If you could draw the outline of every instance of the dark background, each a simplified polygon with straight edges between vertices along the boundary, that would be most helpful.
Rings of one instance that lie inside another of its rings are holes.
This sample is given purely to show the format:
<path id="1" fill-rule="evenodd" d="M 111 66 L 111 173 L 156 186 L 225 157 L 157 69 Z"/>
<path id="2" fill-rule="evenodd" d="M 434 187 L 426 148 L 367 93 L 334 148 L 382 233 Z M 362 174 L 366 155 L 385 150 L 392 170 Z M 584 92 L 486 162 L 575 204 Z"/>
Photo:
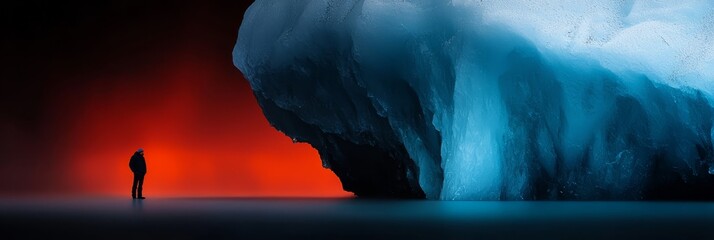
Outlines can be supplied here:
<path id="1" fill-rule="evenodd" d="M 337 178 L 328 170 L 322 169 L 316 152 L 306 144 L 295 144 L 269 126 L 241 74 L 232 64 L 232 52 L 244 12 L 253 1 L 232 1 L 13 1 L 2 5 L 1 63 L 0 110 L 0 194 L 50 193 L 122 194 L 131 178 L 126 162 L 137 146 L 146 148 L 149 172 L 146 183 L 155 195 L 344 195 Z"/>

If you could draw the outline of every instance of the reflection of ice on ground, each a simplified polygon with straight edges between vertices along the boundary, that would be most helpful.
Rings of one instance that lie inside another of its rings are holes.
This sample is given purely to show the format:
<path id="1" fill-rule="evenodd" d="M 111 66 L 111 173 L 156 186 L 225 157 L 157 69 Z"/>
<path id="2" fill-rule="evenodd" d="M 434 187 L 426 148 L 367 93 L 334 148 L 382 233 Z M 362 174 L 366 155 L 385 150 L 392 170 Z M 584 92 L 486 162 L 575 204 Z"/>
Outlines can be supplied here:
<path id="1" fill-rule="evenodd" d="M 403 201 L 344 199 L 296 199 L 216 198 L 154 199 L 138 200 L 111 198 L 72 199 L 0 199 L 0 225 L 4 236 L 25 238 L 32 237 L 60 237 L 64 236 L 124 238 L 137 236 L 171 238 L 227 238 L 256 237 L 281 238 L 300 237 L 353 238 L 378 236 L 385 238 L 395 237 L 440 238 L 480 237 L 501 239 L 530 238 L 558 238 L 579 239 L 598 238 L 700 239 L 713 237 L 707 229 L 714 224 L 714 203 L 704 202 L 483 202 L 457 201 Z"/>

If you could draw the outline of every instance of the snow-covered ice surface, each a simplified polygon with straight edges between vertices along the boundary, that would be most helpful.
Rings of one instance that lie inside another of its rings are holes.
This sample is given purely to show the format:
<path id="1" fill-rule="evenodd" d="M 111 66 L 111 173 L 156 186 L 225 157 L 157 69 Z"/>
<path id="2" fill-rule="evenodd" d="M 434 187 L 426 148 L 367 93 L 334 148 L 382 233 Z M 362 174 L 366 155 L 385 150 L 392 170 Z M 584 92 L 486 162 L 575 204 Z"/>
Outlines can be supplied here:
<path id="1" fill-rule="evenodd" d="M 714 27 L 714 0 L 649 1 L 401 0 L 257 0 L 246 12 L 233 54 L 234 62 L 248 80 L 262 109 L 272 125 L 297 141 L 308 142 L 319 151 L 324 166 L 332 169 L 340 178 L 345 189 L 362 196 L 392 196 L 455 200 L 592 199 L 708 198 L 714 195 L 713 161 Z"/>

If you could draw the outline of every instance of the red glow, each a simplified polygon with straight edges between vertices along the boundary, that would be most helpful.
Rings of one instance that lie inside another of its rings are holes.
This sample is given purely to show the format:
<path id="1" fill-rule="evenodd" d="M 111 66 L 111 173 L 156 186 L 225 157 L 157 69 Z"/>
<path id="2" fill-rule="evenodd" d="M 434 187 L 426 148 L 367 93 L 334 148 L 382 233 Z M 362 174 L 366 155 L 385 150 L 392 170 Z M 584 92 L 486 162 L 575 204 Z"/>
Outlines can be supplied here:
<path id="1" fill-rule="evenodd" d="M 145 196 L 286 196 L 335 197 L 352 195 L 342 190 L 339 180 L 330 170 L 322 168 L 317 152 L 307 144 L 295 144 L 287 137 L 272 128 L 264 117 L 246 82 L 237 70 L 231 66 L 230 51 L 220 55 L 201 53 L 191 50 L 178 50 L 165 60 L 148 69 L 117 73 L 91 73 L 84 77 L 97 78 L 90 84 L 79 87 L 65 86 L 58 93 L 50 114 L 56 123 L 55 128 L 60 129 L 57 156 L 67 163 L 62 171 L 68 186 L 62 191 L 90 194 L 129 195 L 132 177 L 128 165 L 129 157 L 139 147 L 145 148 L 148 172 L 145 179 Z"/>
<path id="2" fill-rule="evenodd" d="M 146 197 L 167 196 L 259 196 L 336 197 L 353 195 L 342 190 L 339 180 L 329 169 L 323 169 L 317 152 L 307 144 L 293 144 L 290 139 L 271 127 L 263 115 L 246 81 L 234 66 L 231 54 L 243 14 L 252 1 L 98 1 L 91 4 L 48 1 L 20 1 L 7 7 L 8 16 L 2 20 L 9 23 L 2 38 L 4 65 L 1 84 L 0 145 L 3 155 L 0 159 L 0 196 L 37 195 L 130 195 L 132 174 L 128 166 L 129 158 L 138 147 L 145 148 L 148 171 L 144 185 Z"/>

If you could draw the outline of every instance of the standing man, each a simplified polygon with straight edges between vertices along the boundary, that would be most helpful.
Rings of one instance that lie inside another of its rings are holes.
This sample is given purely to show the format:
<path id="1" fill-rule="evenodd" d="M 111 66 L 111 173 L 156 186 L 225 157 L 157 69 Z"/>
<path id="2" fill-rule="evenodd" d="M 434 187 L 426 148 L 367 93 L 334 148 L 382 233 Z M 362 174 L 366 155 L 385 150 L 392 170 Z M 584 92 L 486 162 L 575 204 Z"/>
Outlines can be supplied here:
<path id="1" fill-rule="evenodd" d="M 146 199 L 142 195 L 144 177 L 147 170 L 144 156 L 144 152 L 143 148 L 139 148 L 133 155 L 130 160 L 129 165 L 131 170 L 134 174 L 132 189 L 132 199 Z M 138 191 L 138 198 L 137 195 L 137 189 Z"/>

